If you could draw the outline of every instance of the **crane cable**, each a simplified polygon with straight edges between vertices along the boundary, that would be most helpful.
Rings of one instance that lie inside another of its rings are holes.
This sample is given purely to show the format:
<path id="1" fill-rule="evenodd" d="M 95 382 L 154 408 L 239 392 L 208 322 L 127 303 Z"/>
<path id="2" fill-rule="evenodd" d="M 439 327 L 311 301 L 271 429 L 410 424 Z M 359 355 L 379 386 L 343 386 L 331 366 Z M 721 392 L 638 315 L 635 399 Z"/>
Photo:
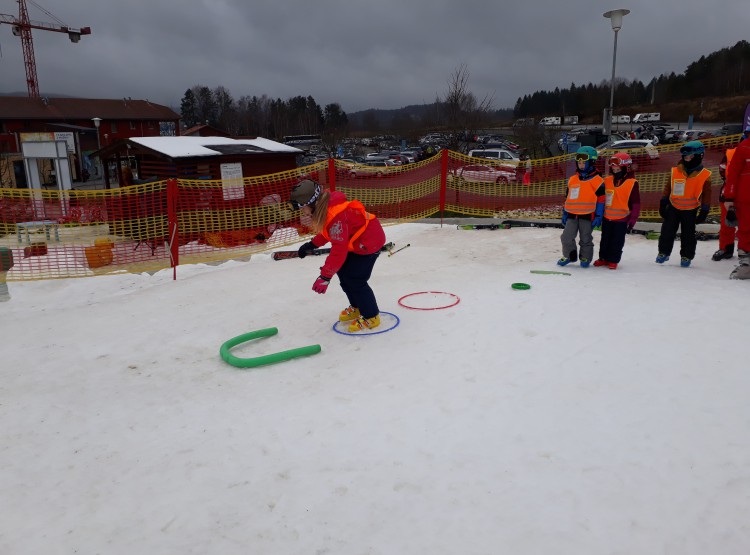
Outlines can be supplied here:
<path id="1" fill-rule="evenodd" d="M 58 23 L 63 26 L 68 26 L 64 22 L 51 13 L 47 10 L 32 0 L 27 0 L 27 2 L 43 12 L 49 17 L 53 19 Z"/>

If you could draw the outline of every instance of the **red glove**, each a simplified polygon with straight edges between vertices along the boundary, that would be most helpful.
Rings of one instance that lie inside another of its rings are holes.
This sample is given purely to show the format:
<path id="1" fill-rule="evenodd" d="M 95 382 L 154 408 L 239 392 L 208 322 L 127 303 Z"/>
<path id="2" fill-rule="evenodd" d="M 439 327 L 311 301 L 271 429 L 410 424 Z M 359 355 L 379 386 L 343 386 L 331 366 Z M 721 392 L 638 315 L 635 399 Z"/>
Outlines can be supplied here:
<path id="1" fill-rule="evenodd" d="M 325 294 L 329 284 L 331 278 L 327 278 L 321 275 L 315 281 L 313 285 L 312 290 L 320 294 Z"/>

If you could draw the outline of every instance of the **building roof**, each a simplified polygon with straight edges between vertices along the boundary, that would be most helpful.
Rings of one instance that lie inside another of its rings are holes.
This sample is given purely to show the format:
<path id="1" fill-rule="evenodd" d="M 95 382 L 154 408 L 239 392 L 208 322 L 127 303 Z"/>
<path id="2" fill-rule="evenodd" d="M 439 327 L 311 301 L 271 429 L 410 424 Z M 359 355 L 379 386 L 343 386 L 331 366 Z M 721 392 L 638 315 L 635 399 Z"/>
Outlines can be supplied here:
<path id="1" fill-rule="evenodd" d="M 202 124 L 196 125 L 184 130 L 179 134 L 182 136 L 217 136 L 228 137 L 231 135 L 224 131 L 211 126 L 209 125 Z"/>
<path id="2" fill-rule="evenodd" d="M 127 140 L 171 158 L 202 157 L 219 156 L 229 154 L 280 153 L 297 154 L 303 154 L 302 150 L 274 141 L 260 137 L 240 140 L 222 137 L 180 136 L 176 137 L 132 137 Z"/>
<path id="3" fill-rule="evenodd" d="M 98 117 L 104 120 L 149 120 L 168 121 L 179 120 L 180 116 L 170 108 L 144 100 L 117 99 L 48 98 L 44 97 L 40 98 L 5 96 L 0 96 L 0 120 L 34 120 L 38 119 L 51 121 L 58 120 L 78 120 Z"/>

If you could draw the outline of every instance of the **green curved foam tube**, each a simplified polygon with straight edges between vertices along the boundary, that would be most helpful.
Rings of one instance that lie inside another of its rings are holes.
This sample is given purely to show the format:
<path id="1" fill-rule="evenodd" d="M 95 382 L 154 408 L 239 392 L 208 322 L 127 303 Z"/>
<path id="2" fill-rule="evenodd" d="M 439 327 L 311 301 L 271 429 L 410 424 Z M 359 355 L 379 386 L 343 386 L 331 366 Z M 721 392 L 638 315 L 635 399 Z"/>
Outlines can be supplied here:
<path id="1" fill-rule="evenodd" d="M 312 345 L 261 356 L 246 358 L 235 357 L 230 351 L 235 346 L 257 338 L 273 336 L 277 334 L 279 330 L 275 327 L 271 327 L 246 333 L 233 338 L 225 342 L 220 349 L 220 356 L 224 361 L 233 366 L 241 368 L 251 368 L 286 361 L 294 358 L 316 354 L 322 350 L 320 345 Z"/>

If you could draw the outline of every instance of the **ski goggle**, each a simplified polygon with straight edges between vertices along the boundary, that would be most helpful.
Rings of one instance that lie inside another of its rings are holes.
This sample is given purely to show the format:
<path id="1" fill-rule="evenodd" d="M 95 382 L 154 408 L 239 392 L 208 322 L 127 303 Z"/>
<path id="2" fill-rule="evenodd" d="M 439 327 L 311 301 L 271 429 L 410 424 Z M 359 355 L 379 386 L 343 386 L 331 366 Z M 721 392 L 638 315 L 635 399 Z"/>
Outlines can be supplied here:
<path id="1" fill-rule="evenodd" d="M 631 160 L 623 160 L 619 158 L 613 158 L 609 160 L 609 164 L 610 166 L 621 167 L 626 166 L 631 164 Z"/>
<path id="2" fill-rule="evenodd" d="M 698 149 L 691 147 L 681 147 L 680 152 L 681 156 L 688 156 L 692 155 L 703 154 L 704 150 L 702 149 Z"/>
<path id="3" fill-rule="evenodd" d="M 586 153 L 576 153 L 575 158 L 576 161 L 587 161 L 592 158 Z"/>
<path id="4" fill-rule="evenodd" d="M 316 183 L 312 197 L 308 201 L 304 203 L 300 203 L 291 198 L 289 202 L 294 210 L 298 210 L 305 206 L 309 206 L 315 203 L 319 199 L 321 192 L 320 186 Z"/>

